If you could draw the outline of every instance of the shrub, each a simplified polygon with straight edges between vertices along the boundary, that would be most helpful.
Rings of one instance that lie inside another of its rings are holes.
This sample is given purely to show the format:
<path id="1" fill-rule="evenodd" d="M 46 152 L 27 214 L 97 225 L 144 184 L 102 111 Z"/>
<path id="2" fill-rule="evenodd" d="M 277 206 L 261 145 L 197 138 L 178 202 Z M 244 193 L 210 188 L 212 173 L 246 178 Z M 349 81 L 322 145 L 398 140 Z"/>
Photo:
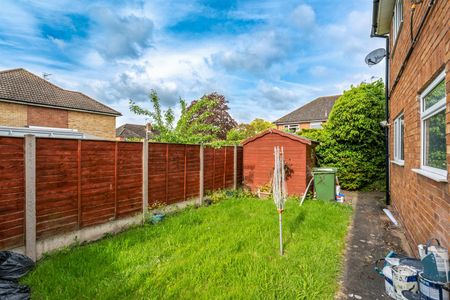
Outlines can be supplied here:
<path id="1" fill-rule="evenodd" d="M 345 189 L 353 190 L 360 189 L 384 178 L 385 174 L 384 153 L 385 149 L 384 142 L 384 132 L 379 123 L 385 118 L 384 111 L 384 85 L 380 80 L 372 83 L 363 83 L 346 91 L 336 102 L 332 110 L 328 121 L 322 130 L 303 130 L 299 134 L 320 142 L 316 149 L 319 165 L 338 168 L 338 175 L 341 186 Z"/>

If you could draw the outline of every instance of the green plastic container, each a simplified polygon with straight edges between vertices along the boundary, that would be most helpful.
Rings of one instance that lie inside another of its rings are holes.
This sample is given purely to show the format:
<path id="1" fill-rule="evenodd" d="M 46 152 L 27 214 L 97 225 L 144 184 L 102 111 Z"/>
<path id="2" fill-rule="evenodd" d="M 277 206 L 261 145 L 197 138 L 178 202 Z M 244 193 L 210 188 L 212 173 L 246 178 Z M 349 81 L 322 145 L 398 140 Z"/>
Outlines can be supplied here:
<path id="1" fill-rule="evenodd" d="M 316 195 L 316 199 L 320 200 L 324 200 L 335 201 L 336 199 L 336 175 L 337 169 L 331 168 L 322 167 L 322 168 L 313 168 L 314 184 L 314 188 Z"/>

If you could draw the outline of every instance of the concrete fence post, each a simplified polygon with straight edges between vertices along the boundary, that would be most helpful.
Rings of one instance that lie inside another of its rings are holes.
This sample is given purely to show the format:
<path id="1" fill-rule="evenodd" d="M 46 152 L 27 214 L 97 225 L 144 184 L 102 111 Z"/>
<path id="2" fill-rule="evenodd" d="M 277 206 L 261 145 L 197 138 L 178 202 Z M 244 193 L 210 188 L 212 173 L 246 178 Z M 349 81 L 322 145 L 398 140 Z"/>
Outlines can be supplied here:
<path id="1" fill-rule="evenodd" d="M 36 240 L 36 139 L 34 135 L 25 135 L 24 143 L 25 142 L 25 191 L 25 254 L 35 262 L 37 257 Z"/>
<path id="2" fill-rule="evenodd" d="M 200 162 L 199 183 L 199 200 L 201 206 L 203 204 L 204 192 L 204 149 L 203 145 L 200 145 L 200 152 L 199 156 Z"/>
<path id="3" fill-rule="evenodd" d="M 234 145 L 234 153 L 233 164 L 234 162 L 233 171 L 233 189 L 236 190 L 237 188 L 237 145 Z"/>
<path id="4" fill-rule="evenodd" d="M 142 200 L 143 218 L 143 222 L 145 222 L 146 212 L 147 214 L 148 208 L 148 154 L 149 146 L 148 139 L 149 138 L 145 137 L 143 142 L 142 169 Z"/>

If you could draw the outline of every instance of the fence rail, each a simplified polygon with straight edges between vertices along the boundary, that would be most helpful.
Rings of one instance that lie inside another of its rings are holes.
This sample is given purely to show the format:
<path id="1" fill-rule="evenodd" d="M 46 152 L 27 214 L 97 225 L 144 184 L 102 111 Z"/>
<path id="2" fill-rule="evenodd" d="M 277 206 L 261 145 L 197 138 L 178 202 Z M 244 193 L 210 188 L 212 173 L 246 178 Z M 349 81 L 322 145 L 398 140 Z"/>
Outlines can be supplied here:
<path id="1" fill-rule="evenodd" d="M 218 149 L 193 145 L 150 143 L 145 147 L 140 143 L 41 138 L 29 136 L 24 138 L 0 137 L 0 250 L 23 246 L 31 225 L 37 240 L 95 225 L 101 224 L 141 213 L 143 208 L 157 204 L 171 204 L 194 198 L 202 198 L 202 193 L 225 188 L 233 188 L 242 182 L 242 160 L 243 152 L 241 147 L 226 147 Z M 26 154 L 25 142 L 31 138 L 35 155 Z M 27 183 L 26 175 L 35 172 L 35 183 Z M 35 170 L 29 169 L 27 156 Z M 148 149 L 148 155 L 143 155 L 143 149 Z M 148 196 L 144 191 L 148 181 Z M 143 161 L 147 161 L 147 170 L 143 166 Z M 146 180 L 142 177 L 148 172 Z"/>

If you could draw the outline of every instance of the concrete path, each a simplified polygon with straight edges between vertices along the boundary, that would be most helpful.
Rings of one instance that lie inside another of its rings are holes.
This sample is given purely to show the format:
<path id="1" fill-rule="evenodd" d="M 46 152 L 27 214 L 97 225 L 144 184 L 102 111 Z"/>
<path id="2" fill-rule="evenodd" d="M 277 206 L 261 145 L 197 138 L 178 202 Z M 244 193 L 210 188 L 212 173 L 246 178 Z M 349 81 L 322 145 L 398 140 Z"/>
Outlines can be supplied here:
<path id="1" fill-rule="evenodd" d="M 374 272 L 374 261 L 385 256 L 391 249 L 399 253 L 410 254 L 411 250 L 409 249 L 404 235 L 400 228 L 394 226 L 387 217 L 382 210 L 385 206 L 383 202 L 384 200 L 384 193 L 372 192 L 344 192 L 347 200 L 351 202 L 354 208 L 354 213 L 353 222 L 347 241 L 344 272 L 341 279 L 340 290 L 335 299 L 390 299 L 384 292 L 384 282 L 382 278 Z"/>

